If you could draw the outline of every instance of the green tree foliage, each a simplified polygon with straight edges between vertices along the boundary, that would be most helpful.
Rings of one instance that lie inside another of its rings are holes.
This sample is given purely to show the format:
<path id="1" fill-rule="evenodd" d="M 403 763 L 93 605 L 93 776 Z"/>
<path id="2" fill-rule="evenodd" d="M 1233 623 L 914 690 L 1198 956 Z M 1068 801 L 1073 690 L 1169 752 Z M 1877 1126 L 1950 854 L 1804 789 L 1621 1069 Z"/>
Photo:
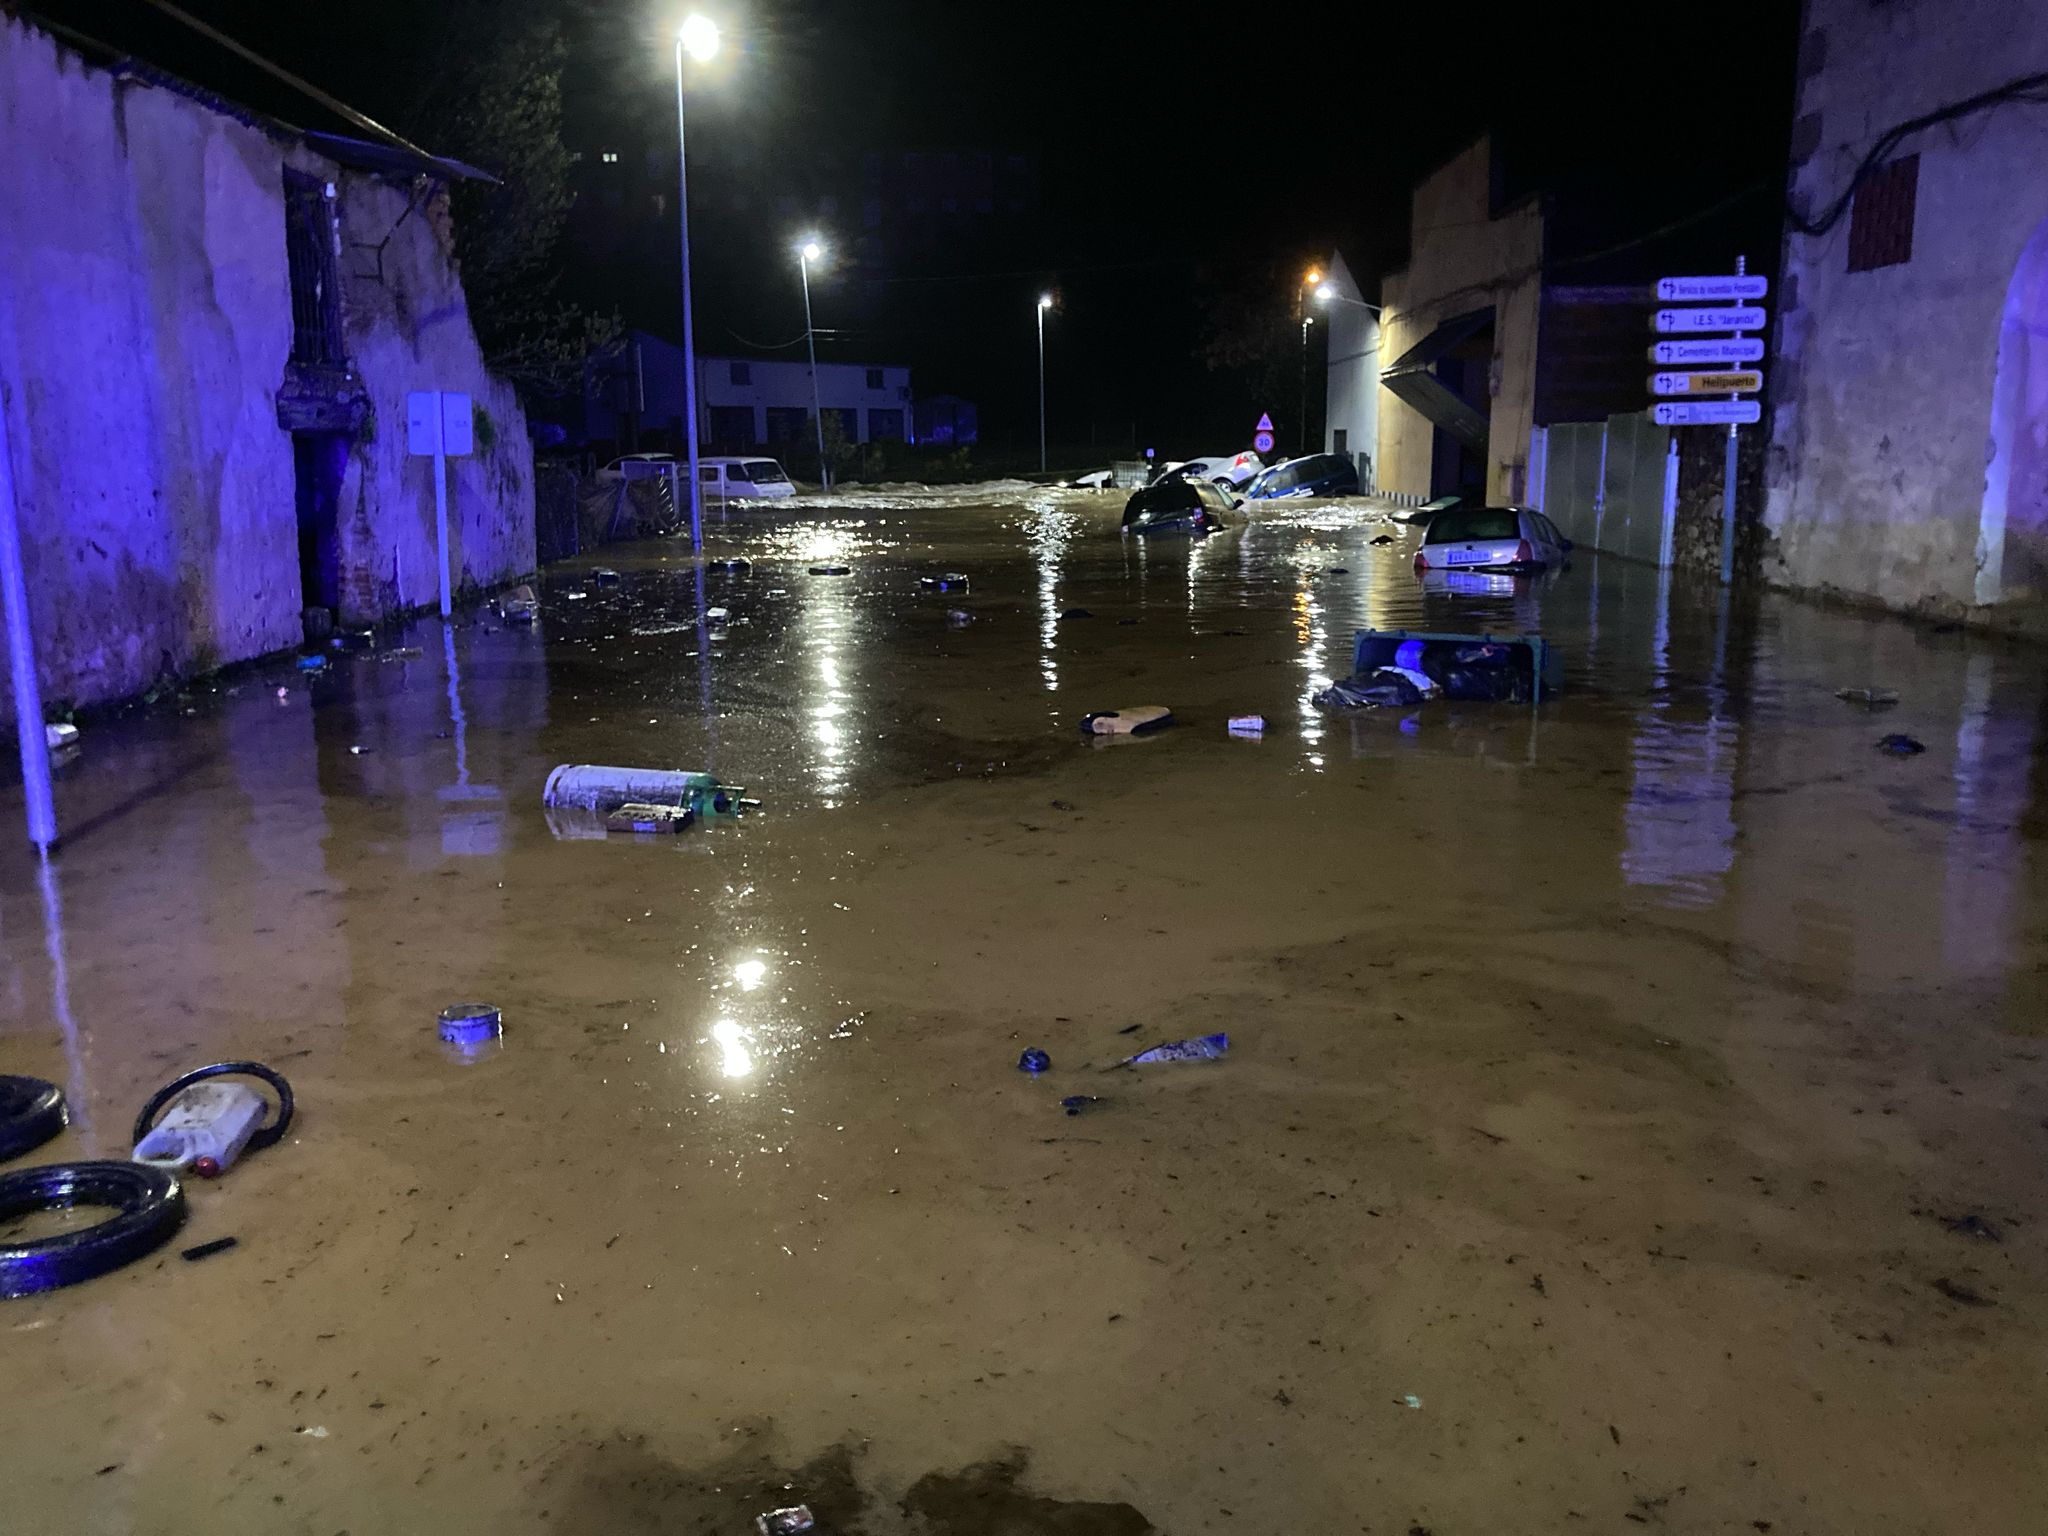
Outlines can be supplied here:
<path id="1" fill-rule="evenodd" d="M 459 182 L 451 189 L 457 252 L 471 315 L 488 362 L 526 388 L 551 391 L 574 380 L 584 357 L 611 338 L 617 325 L 568 305 L 556 293 L 560 243 L 573 198 L 570 182 L 571 154 L 563 140 L 561 83 L 566 57 L 561 0 L 456 0 L 414 12 L 412 26 L 426 29 L 425 45 L 409 75 L 401 122 L 412 138 L 434 153 L 464 161 L 489 173 L 497 183 Z"/>

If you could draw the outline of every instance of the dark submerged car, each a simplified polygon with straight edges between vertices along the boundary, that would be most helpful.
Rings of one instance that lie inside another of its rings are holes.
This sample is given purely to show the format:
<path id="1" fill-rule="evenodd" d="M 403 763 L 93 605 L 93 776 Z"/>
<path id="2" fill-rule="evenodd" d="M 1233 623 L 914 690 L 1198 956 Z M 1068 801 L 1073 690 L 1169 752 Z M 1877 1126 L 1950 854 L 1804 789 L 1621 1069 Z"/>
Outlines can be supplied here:
<path id="1" fill-rule="evenodd" d="M 1161 531 L 1188 532 L 1208 531 L 1223 525 L 1226 520 L 1235 521 L 1241 503 L 1227 492 L 1202 479 L 1177 478 L 1162 481 L 1137 491 L 1127 503 L 1122 520 L 1122 532 L 1143 534 Z"/>
<path id="2" fill-rule="evenodd" d="M 1333 454 L 1313 454 L 1272 466 L 1253 478 L 1245 492 L 1248 499 L 1272 499 L 1294 497 L 1320 497 L 1357 495 L 1360 489 L 1357 467 L 1348 456 Z"/>

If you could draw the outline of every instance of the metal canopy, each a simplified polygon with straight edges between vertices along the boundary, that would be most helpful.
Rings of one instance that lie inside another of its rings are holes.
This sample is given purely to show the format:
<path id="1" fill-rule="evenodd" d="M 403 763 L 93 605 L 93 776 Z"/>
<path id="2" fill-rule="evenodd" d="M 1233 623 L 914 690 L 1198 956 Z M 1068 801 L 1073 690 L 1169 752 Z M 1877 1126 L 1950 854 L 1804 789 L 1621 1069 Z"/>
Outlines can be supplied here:
<path id="1" fill-rule="evenodd" d="M 1435 364 L 1459 345 L 1493 322 L 1491 307 L 1462 315 L 1441 323 L 1382 372 L 1381 382 L 1395 395 L 1466 446 L 1483 455 L 1488 445 L 1489 427 L 1488 416 L 1448 388 L 1434 373 Z"/>

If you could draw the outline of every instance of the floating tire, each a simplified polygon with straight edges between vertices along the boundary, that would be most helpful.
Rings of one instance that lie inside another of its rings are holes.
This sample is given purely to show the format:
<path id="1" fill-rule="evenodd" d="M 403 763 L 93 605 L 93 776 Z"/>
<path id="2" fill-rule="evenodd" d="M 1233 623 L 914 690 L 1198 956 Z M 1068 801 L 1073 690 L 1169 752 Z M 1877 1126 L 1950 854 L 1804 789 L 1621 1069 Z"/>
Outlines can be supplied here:
<path id="1" fill-rule="evenodd" d="M 0 1075 L 0 1160 L 12 1159 L 41 1145 L 62 1131 L 68 1122 L 68 1112 L 61 1089 L 49 1081 L 29 1076 Z"/>
<path id="2" fill-rule="evenodd" d="M 82 1206 L 108 1208 L 113 1214 L 94 1225 L 48 1237 L 15 1241 L 0 1240 L 0 1298 L 20 1297 L 72 1285 L 111 1272 L 158 1249 L 181 1227 L 186 1215 L 186 1200 L 179 1180 L 168 1170 L 130 1162 L 97 1161 L 36 1166 L 0 1174 L 0 1226 L 33 1212 Z"/>

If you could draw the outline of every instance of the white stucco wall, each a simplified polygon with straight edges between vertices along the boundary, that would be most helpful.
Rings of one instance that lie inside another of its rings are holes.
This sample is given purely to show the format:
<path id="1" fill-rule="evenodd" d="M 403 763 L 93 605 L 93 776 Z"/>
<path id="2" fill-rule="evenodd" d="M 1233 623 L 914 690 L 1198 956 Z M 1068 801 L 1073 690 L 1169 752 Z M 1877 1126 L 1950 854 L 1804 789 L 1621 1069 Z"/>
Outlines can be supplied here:
<path id="1" fill-rule="evenodd" d="M 1360 467 L 1362 488 L 1372 490 L 1378 482 L 1378 428 L 1381 392 L 1380 324 L 1376 313 L 1364 304 L 1362 291 L 1341 255 L 1333 253 L 1324 269 L 1325 280 L 1333 291 L 1333 298 L 1317 306 L 1328 328 L 1324 451 L 1336 452 L 1336 433 L 1345 433 L 1345 451 Z"/>
<path id="2" fill-rule="evenodd" d="M 429 462 L 405 457 L 405 392 L 419 388 L 468 390 L 490 416 L 497 451 L 459 462 L 453 506 L 457 581 L 490 586 L 533 567 L 532 456 L 517 399 L 484 369 L 450 253 L 445 223 L 421 208 L 400 224 L 409 191 L 323 161 L 288 136 L 237 120 L 178 93 L 90 66 L 29 25 L 0 15 L 0 404 L 7 412 L 39 673 L 46 699 L 85 705 L 133 695 L 166 671 L 183 676 L 292 646 L 302 635 L 293 446 L 276 413 L 292 337 L 283 186 L 285 161 L 339 183 L 346 240 L 387 244 L 381 281 L 343 275 L 348 344 L 372 400 L 376 430 L 352 453 L 342 521 L 344 619 L 364 621 L 432 601 L 437 591 Z M 402 565 L 404 590 L 377 579 Z"/>
<path id="3" fill-rule="evenodd" d="M 2005 395 L 2025 402 L 1994 423 L 2002 337 L 2008 367 L 2023 370 L 2030 337 L 2048 327 L 2048 299 L 2017 327 L 2008 324 L 2008 298 L 2024 250 L 2048 220 L 2048 107 L 2012 104 L 1912 135 L 1894 154 L 1920 154 L 1911 260 L 1870 271 L 1848 272 L 1849 216 L 1822 237 L 1787 233 L 1769 378 L 1772 443 L 1766 467 L 1764 576 L 1787 586 L 1835 591 L 1901 608 L 1984 617 L 2048 598 L 2048 488 L 2039 484 L 2048 378 Z M 1810 215 L 1835 200 L 1876 138 L 1893 124 L 2048 67 L 2048 7 L 2000 0 L 1808 0 L 1798 88 L 1791 201 Z M 2021 482 L 2008 497 L 2005 477 L 2015 468 Z"/>

